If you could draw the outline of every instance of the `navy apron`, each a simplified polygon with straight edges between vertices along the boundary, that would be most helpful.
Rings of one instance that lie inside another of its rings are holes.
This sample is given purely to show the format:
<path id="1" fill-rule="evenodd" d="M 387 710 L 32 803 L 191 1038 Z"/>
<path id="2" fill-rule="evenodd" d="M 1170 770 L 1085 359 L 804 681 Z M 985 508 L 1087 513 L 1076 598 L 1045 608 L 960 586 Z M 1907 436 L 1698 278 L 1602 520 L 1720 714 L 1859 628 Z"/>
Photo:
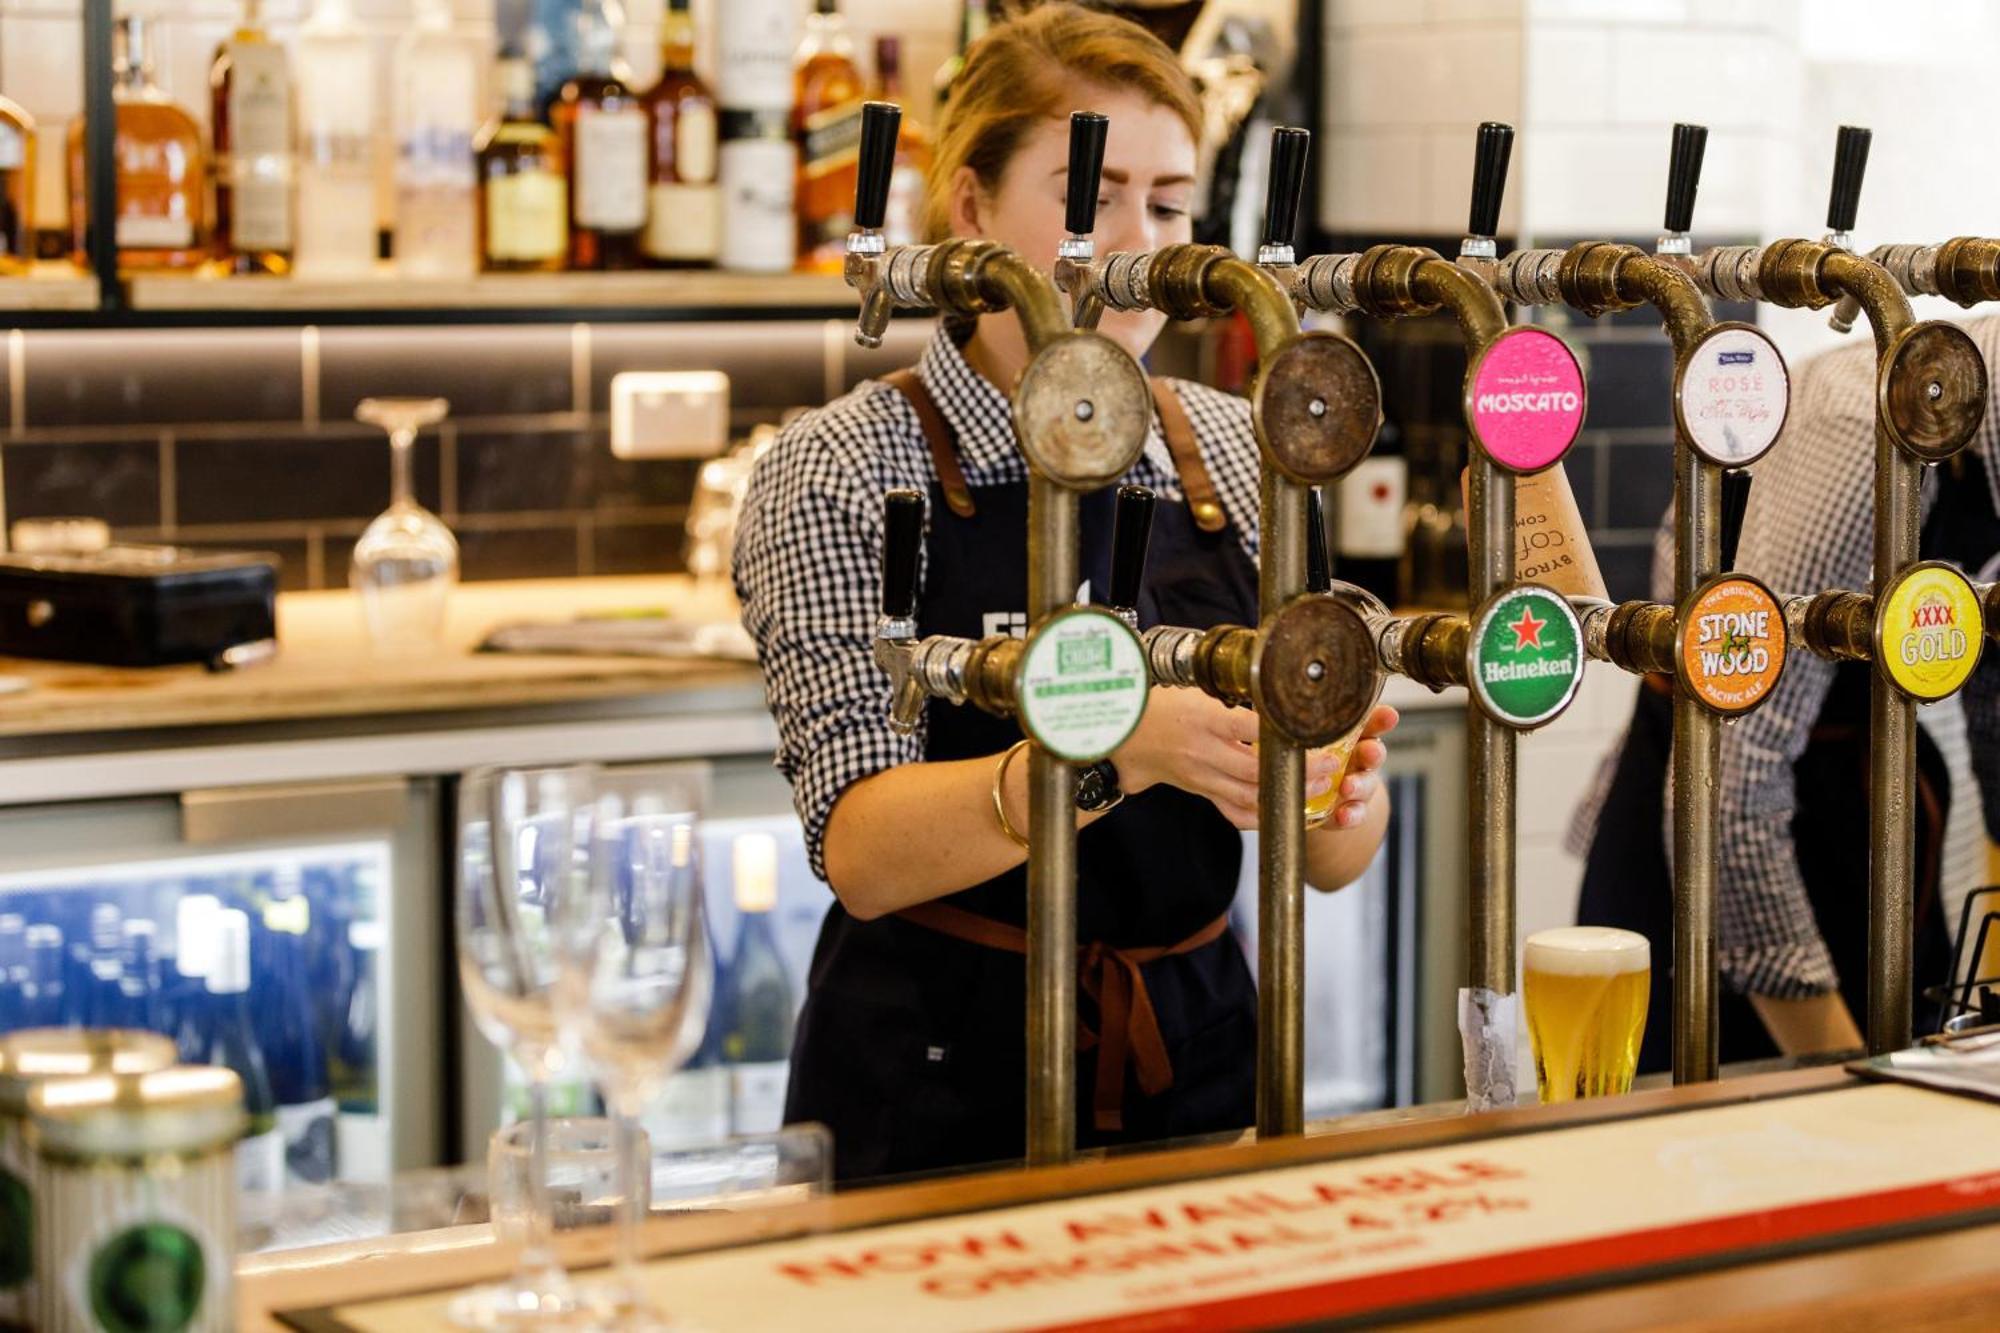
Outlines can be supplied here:
<path id="1" fill-rule="evenodd" d="M 1083 1147 L 1174 1138 L 1247 1127 L 1254 1119 L 1255 990 L 1240 944 L 1219 922 L 1230 908 L 1241 867 L 1241 835 L 1207 800 L 1163 784 L 1128 799 L 1078 835 L 1077 927 L 1081 962 L 1077 1142 Z M 835 902 L 822 925 L 792 1056 L 785 1120 L 822 1122 L 832 1130 L 836 1179 L 844 1183 L 1019 1159 L 1025 1153 L 1025 961 L 1021 954 L 896 916 L 860 922 Z M 931 485 L 925 575 L 917 616 L 919 633 L 982 638 L 987 614 L 1025 610 L 1026 482 L 965 487 L 948 429 L 920 384 L 907 373 L 890 379 L 919 409 L 940 479 Z M 1140 621 L 1198 627 L 1257 621 L 1256 571 L 1209 487 L 1179 403 L 1156 381 L 1156 395 L 1190 503 L 1157 506 Z M 1170 1067 L 1170 1087 L 1148 1094 L 1136 1065 L 1119 1062 L 1105 1098 L 1097 1090 L 1104 1008 L 1090 997 L 1111 987 L 1114 972 L 1126 998 L 1136 989 L 1149 1003 Z M 999 755 L 1022 737 L 1017 722 L 933 699 L 927 708 L 926 761 Z M 1024 866 L 937 901 L 996 933 L 1018 935 L 1026 920 Z M 1081 568 L 1093 591 L 1108 591 L 1114 487 L 1083 496 Z M 1128 951 L 1149 962 L 1117 961 L 1112 951 Z M 1109 1127 L 1100 1102 L 1116 1104 Z"/>
<path id="2" fill-rule="evenodd" d="M 1819 931 L 1837 968 L 1840 992 L 1858 1023 L 1866 1015 L 1869 830 L 1869 698 L 1873 664 L 1850 662 L 1837 664 L 1834 681 L 1794 769 L 1796 800 L 1792 829 L 1798 862 Z M 1651 998 L 1639 1069 L 1648 1072 L 1671 1069 L 1672 959 L 1672 879 L 1662 823 L 1672 742 L 1671 686 L 1643 678 L 1634 713 L 1586 860 L 1578 921 L 1643 932 L 1652 944 Z M 1950 776 L 1938 748 L 1921 726 L 1917 728 L 1913 982 L 1918 989 L 1947 979 L 1950 963 L 1949 929 L 1938 897 L 1943 844 L 1950 799 Z M 1994 513 L 1982 463 L 1969 451 L 1942 465 L 1939 489 L 1920 539 L 1921 554 L 1977 571 L 2000 547 L 2000 519 Z M 1725 986 L 1719 990 L 1720 1060 L 1725 1063 L 1767 1058 L 1779 1054 L 1747 997 Z M 1915 1016 L 1918 1034 L 1935 1029 L 1936 1006 L 1918 1003 Z"/>

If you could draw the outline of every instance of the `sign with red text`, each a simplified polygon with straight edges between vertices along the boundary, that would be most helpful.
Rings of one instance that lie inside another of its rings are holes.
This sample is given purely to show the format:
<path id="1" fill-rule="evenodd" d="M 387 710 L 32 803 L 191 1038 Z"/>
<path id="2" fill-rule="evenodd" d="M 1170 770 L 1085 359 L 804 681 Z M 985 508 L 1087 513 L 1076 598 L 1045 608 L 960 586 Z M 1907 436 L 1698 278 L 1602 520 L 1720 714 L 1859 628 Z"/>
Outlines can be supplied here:
<path id="1" fill-rule="evenodd" d="M 1877 660 L 1890 682 L 1908 697 L 1927 702 L 1945 699 L 1962 687 L 1978 663 L 1985 634 L 1979 596 L 1961 570 L 1942 562 L 1926 562 L 1911 566 L 1896 576 L 1878 599 L 1875 632 Z"/>
<path id="2" fill-rule="evenodd" d="M 1466 404 L 1468 421 L 1485 455 L 1501 467 L 1516 473 L 1535 473 L 1555 464 L 1569 450 L 1582 426 L 1586 407 L 1584 379 L 1574 352 L 1555 334 L 1536 327 L 1517 327 L 1506 330 L 1481 352 L 1471 372 Z"/>
<path id="3" fill-rule="evenodd" d="M 1685 438 L 1702 458 L 1724 468 L 1744 468 L 1763 456 L 1775 444 L 1787 417 L 1789 404 L 1789 374 L 1782 355 L 1767 336 L 1752 326 L 1738 323 L 1719 324 L 1704 335 L 1676 373 L 1675 410 Z"/>
<path id="4" fill-rule="evenodd" d="M 1366 1317 L 1700 1263 L 1738 1261 L 1759 1250 L 1794 1250 L 1881 1228 L 1959 1225 L 2000 1216 L 2000 1107 L 1905 1086 L 1869 1086 L 1174 1183 L 696 1254 L 649 1263 L 641 1276 L 649 1297 L 678 1322 L 710 1331 L 810 1328 L 813 1333 L 879 1333 L 887 1327 L 953 1333 L 1005 1329 L 1074 1330 L 1247 1329 Z M 442 1328 L 449 1291 L 301 1315 L 295 1326 L 373 1333 Z"/>

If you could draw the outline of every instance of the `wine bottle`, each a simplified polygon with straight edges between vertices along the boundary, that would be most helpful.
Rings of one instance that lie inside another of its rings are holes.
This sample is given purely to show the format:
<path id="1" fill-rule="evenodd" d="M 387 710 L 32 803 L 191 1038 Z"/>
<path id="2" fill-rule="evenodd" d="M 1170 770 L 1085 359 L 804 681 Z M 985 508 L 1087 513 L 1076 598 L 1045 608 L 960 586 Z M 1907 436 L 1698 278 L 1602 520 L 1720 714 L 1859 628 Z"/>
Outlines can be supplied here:
<path id="1" fill-rule="evenodd" d="M 25 962 L 20 999 L 20 1026 L 25 1028 L 63 1026 L 67 1023 L 64 938 L 61 929 L 45 922 L 26 927 L 24 934 Z"/>
<path id="2" fill-rule="evenodd" d="M 338 1040 L 333 1050 L 334 1092 L 337 1104 L 338 1162 L 344 1178 L 386 1181 L 391 1165 L 387 1127 L 380 1114 L 378 1068 L 379 989 L 377 968 L 385 930 L 379 919 L 350 922 L 346 942 L 352 958 L 352 981 L 341 1007 Z"/>
<path id="3" fill-rule="evenodd" d="M 214 963 L 217 944 L 214 922 L 222 909 L 220 900 L 212 894 L 200 893 L 181 896 L 175 906 L 176 963 L 170 1001 L 173 1034 L 181 1063 L 202 1063 L 205 1057 L 205 1036 L 208 1026 L 209 1003 L 206 982 Z"/>
<path id="4" fill-rule="evenodd" d="M 130 918 L 123 922 L 119 987 L 120 1003 L 116 1022 L 118 1026 L 137 1028 L 165 1034 L 170 1032 L 166 990 L 158 947 L 157 924 L 149 918 Z"/>
<path id="5" fill-rule="evenodd" d="M 26 920 L 20 913 L 0 913 L 0 1034 L 23 1026 L 20 1015 L 22 999 L 21 988 L 25 981 L 26 947 Z"/>
<path id="6" fill-rule="evenodd" d="M 239 1075 L 249 1126 L 235 1149 L 239 1190 L 256 1193 L 274 1193 L 284 1188 L 285 1156 L 266 1059 L 252 1030 L 249 1009 L 251 983 L 249 918 L 246 911 L 222 908 L 213 919 L 214 955 L 206 980 L 207 1018 L 199 1063 L 225 1067 Z"/>
<path id="7" fill-rule="evenodd" d="M 476 180 L 473 140 L 480 127 L 478 95 L 480 51 L 471 36 L 454 31 L 449 0 L 417 0 L 413 25 L 398 43 L 395 60 L 396 205 L 393 255 L 400 275 L 430 278 L 470 278 L 477 268 Z"/>
<path id="8" fill-rule="evenodd" d="M 1367 589 L 1389 606 L 1402 605 L 1405 593 L 1399 581 L 1407 546 L 1408 466 L 1398 429 L 1392 424 L 1383 424 L 1375 448 L 1337 485 L 1337 577 Z"/>
<path id="9" fill-rule="evenodd" d="M 732 1077 L 723 1057 L 724 1017 L 720 1003 L 709 1006 L 700 1045 L 678 1073 L 666 1082 L 655 1112 L 647 1117 L 646 1126 L 657 1149 L 716 1144 L 728 1138 L 731 1128 L 730 1099 Z M 714 962 L 713 994 L 720 995 L 726 991 L 728 971 L 718 951 L 713 928 L 713 913 L 704 912 L 704 926 L 709 956 Z"/>
<path id="10" fill-rule="evenodd" d="M 263 910 L 270 966 L 256 1007 L 264 1018 L 260 1040 L 269 1076 L 288 1182 L 318 1185 L 329 1183 L 335 1175 L 335 1104 L 309 987 L 305 937 L 310 925 L 310 902 L 303 894 L 276 899 Z"/>
<path id="11" fill-rule="evenodd" d="M 793 268 L 797 237 L 793 214 L 797 153 L 790 126 L 793 91 L 792 63 L 801 17 L 795 0 L 733 0 L 718 11 L 717 99 L 720 104 L 718 166 L 724 220 L 718 261 L 724 269 L 779 273 Z"/>
<path id="12" fill-rule="evenodd" d="M 117 1026 L 122 1006 L 121 980 L 123 967 L 123 918 L 120 909 L 113 903 L 100 901 L 92 906 L 90 914 L 84 990 L 75 997 L 76 1008 L 86 1025 L 101 1028 Z"/>
<path id="13" fill-rule="evenodd" d="M 793 988 L 778 950 L 770 915 L 776 903 L 776 842 L 768 834 L 745 834 L 735 839 L 732 850 L 734 894 L 739 916 L 738 936 L 724 991 L 723 1051 L 731 1074 L 731 1130 L 736 1135 L 773 1132 L 781 1128 L 796 1008 Z"/>

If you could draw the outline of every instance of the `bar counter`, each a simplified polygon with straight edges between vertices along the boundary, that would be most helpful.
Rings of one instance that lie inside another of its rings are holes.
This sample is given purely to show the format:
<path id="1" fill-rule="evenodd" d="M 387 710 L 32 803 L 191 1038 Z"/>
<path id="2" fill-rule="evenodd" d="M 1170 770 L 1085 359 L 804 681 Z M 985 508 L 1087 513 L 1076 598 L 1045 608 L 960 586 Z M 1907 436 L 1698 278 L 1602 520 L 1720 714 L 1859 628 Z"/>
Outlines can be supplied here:
<path id="1" fill-rule="evenodd" d="M 1446 1319 L 1451 1327 L 1639 1328 L 1695 1323 L 1762 1328 L 1831 1320 L 1841 1327 L 1991 1328 L 2000 1284 L 2000 1106 L 1938 1093 L 1861 1081 L 1836 1068 L 1767 1074 L 1559 1107 L 1530 1107 L 1475 1117 L 1415 1111 L 1318 1126 L 1302 1139 L 1181 1149 L 851 1192 L 758 1211 L 654 1219 L 644 1235 L 648 1282 L 664 1310 L 704 1328 L 851 1327 L 1148 1329 L 1282 1326 L 1338 1320 Z M 242 1329 L 385 1330 L 434 1326 L 442 1291 L 502 1274 L 507 1260 L 482 1226 L 246 1259 L 238 1277 Z M 1033 1252 L 1046 1236 L 1145 1248 L 1145 1262 L 1089 1274 Z M 572 1270 L 608 1260 L 609 1232 L 574 1232 L 563 1243 Z M 1389 1239 L 1357 1244 L 1357 1227 Z"/>

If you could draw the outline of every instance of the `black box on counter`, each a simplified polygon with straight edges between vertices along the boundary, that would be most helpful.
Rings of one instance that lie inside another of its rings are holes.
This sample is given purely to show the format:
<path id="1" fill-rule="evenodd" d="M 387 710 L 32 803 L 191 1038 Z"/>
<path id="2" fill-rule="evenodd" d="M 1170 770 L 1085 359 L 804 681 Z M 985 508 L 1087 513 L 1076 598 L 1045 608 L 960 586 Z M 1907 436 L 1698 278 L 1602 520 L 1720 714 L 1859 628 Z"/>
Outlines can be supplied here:
<path id="1" fill-rule="evenodd" d="M 278 557 L 269 554 L 195 551 L 165 546 L 116 545 L 91 553 L 0 554 L 0 655 L 130 667 L 201 663 L 213 666 L 227 665 L 232 650 L 274 641 Z"/>

